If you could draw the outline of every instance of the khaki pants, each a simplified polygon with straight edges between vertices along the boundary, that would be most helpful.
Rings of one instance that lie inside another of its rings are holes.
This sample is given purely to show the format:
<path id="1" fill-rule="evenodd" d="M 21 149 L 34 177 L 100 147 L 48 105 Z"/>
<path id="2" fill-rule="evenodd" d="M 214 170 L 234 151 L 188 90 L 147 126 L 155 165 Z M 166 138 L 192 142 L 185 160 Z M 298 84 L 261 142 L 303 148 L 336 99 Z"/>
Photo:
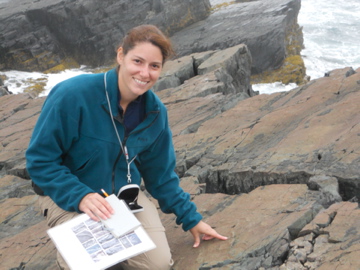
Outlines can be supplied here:
<path id="1" fill-rule="evenodd" d="M 135 214 L 138 219 L 142 224 L 147 233 L 156 245 L 156 248 L 147 252 L 134 257 L 109 268 L 109 270 L 121 269 L 124 270 L 139 270 L 143 269 L 150 270 L 166 270 L 170 269 L 173 262 L 170 250 L 165 233 L 165 230 L 160 219 L 156 208 L 152 202 L 148 199 L 144 193 L 140 191 L 138 201 L 139 204 L 144 207 L 144 211 Z M 53 227 L 66 221 L 71 219 L 79 214 L 75 212 L 69 212 L 60 208 L 47 196 L 39 196 L 39 204 L 43 214 L 46 208 L 47 210 L 47 222 L 49 227 Z M 57 258 L 57 262 L 60 269 L 68 270 L 69 268 L 64 260 L 58 251 Z"/>

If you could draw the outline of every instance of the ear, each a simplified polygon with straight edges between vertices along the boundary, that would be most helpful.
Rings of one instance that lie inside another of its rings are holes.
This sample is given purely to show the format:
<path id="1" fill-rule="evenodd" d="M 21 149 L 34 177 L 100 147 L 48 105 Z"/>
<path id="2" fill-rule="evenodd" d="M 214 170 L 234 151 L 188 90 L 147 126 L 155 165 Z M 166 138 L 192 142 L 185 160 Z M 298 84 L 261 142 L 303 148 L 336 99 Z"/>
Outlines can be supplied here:
<path id="1" fill-rule="evenodd" d="M 124 56 L 123 52 L 123 48 L 121 47 L 119 47 L 117 51 L 117 62 L 120 66 L 122 64 Z"/>

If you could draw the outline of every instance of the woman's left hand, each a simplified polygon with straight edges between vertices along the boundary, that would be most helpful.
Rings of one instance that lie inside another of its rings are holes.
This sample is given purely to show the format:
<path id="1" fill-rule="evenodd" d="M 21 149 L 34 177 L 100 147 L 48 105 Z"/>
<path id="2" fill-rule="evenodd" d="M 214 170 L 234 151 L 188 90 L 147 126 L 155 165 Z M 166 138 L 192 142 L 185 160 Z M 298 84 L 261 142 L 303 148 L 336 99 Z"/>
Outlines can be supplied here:
<path id="1" fill-rule="evenodd" d="M 216 238 L 222 240 L 227 240 L 228 238 L 217 233 L 211 226 L 206 223 L 202 221 L 200 221 L 196 226 L 191 229 L 190 230 L 190 231 L 194 238 L 194 242 L 195 240 L 193 247 L 197 248 L 200 244 L 200 237 L 203 233 L 202 240 L 210 240 Z"/>

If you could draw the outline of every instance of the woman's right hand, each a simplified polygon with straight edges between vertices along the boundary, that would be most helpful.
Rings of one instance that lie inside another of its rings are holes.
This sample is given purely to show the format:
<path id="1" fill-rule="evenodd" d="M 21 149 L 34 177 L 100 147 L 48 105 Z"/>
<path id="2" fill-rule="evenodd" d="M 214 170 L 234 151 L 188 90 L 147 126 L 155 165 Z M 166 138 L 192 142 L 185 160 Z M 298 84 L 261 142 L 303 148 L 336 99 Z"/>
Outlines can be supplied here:
<path id="1" fill-rule="evenodd" d="M 109 219 L 114 212 L 114 211 L 110 204 L 99 194 L 97 193 L 90 193 L 83 197 L 84 198 L 80 201 L 79 208 L 80 210 L 90 216 L 89 217 L 95 221 L 100 221 L 99 217 L 100 218 L 104 220 Z"/>

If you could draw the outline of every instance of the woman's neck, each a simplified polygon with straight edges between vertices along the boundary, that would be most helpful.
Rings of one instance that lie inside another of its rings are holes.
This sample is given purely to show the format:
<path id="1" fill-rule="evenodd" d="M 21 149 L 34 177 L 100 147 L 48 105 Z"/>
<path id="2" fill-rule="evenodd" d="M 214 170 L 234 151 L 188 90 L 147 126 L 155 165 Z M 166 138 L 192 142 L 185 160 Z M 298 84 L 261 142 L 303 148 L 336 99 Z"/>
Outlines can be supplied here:
<path id="1" fill-rule="evenodd" d="M 131 101 L 129 102 L 125 100 L 125 102 L 122 98 L 119 103 L 120 106 L 123 110 L 124 115 L 125 113 L 125 112 L 128 106 L 131 102 Z"/>

